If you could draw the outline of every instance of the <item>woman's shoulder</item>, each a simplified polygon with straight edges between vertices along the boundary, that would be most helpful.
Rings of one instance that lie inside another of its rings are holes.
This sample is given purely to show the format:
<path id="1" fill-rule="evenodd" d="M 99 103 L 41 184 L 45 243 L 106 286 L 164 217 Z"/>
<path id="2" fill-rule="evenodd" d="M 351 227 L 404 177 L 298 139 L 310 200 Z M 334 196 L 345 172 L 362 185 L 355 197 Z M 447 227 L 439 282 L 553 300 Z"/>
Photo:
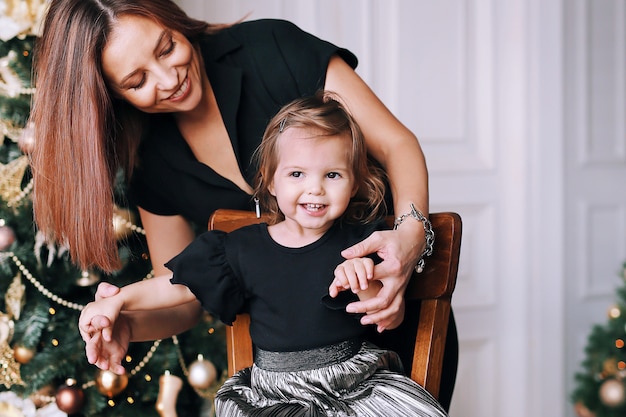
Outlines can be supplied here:
<path id="1" fill-rule="evenodd" d="M 235 34 L 239 33 L 246 34 L 262 35 L 275 33 L 286 34 L 293 33 L 291 34 L 306 33 L 295 24 L 287 20 L 271 18 L 243 21 L 232 25 L 228 30 Z"/>
<path id="2" fill-rule="evenodd" d="M 284 59 L 294 58 L 295 62 L 305 61 L 316 56 L 325 56 L 320 60 L 325 62 L 330 55 L 337 53 L 354 68 L 359 64 L 355 55 L 351 52 L 302 29 L 297 25 L 287 20 L 266 18 L 256 20 L 244 21 L 235 24 L 224 31 L 243 46 L 250 46 L 253 50 L 262 52 L 264 54 L 271 54 L 273 50 Z"/>

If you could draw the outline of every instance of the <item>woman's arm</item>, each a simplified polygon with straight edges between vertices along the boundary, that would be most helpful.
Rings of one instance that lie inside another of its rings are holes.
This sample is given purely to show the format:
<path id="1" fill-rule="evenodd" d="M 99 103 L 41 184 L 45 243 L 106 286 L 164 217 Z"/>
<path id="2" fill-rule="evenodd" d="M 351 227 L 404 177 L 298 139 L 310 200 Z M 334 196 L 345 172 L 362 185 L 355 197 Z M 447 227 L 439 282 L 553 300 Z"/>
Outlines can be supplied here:
<path id="1" fill-rule="evenodd" d="M 416 137 L 392 114 L 358 75 L 340 57 L 334 56 L 329 63 L 326 79 L 325 89 L 335 92 L 341 97 L 363 131 L 370 154 L 382 164 L 388 176 L 393 196 L 394 214 L 399 215 L 409 212 L 411 203 L 427 217 L 429 212 L 428 201 L 428 174 L 423 153 Z M 350 312 L 367 313 L 362 319 L 363 324 L 377 323 L 379 331 L 397 326 L 402 322 L 404 311 L 404 291 L 416 263 L 425 248 L 425 239 L 423 225 L 417 221 L 406 221 L 396 231 L 380 231 L 342 253 L 345 258 L 360 257 L 375 252 L 384 260 L 375 267 L 375 278 L 383 281 L 383 287 L 377 296 L 365 301 L 353 303 L 348 306 Z"/>

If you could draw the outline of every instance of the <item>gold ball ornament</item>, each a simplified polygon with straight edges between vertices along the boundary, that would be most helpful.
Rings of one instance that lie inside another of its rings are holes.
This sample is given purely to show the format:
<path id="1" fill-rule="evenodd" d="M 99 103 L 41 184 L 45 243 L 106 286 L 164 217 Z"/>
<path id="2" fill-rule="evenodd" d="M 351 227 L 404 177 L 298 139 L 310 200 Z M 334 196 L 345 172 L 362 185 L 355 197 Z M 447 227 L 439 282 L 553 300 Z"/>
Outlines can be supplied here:
<path id="1" fill-rule="evenodd" d="M 621 315 L 621 311 L 619 307 L 618 306 L 614 306 L 610 308 L 608 312 L 608 315 L 610 319 L 616 319 L 620 317 Z"/>
<path id="2" fill-rule="evenodd" d="M 136 224 L 136 220 L 134 214 L 129 210 L 122 208 L 115 205 L 113 211 L 113 219 L 112 219 L 115 237 L 119 240 L 126 238 L 132 231 L 131 227 Z"/>
<path id="3" fill-rule="evenodd" d="M 208 389 L 217 379 L 217 372 L 216 368 L 212 362 L 204 359 L 203 355 L 199 354 L 197 359 L 189 366 L 188 373 L 188 380 L 191 386 L 199 390 Z"/>
<path id="4" fill-rule="evenodd" d="M 100 393 L 107 396 L 107 397 L 111 398 L 121 393 L 127 387 L 128 383 L 128 378 L 127 374 L 118 375 L 108 370 L 99 370 L 96 375 L 96 387 Z"/>
<path id="5" fill-rule="evenodd" d="M 10 227 L 5 225 L 3 220 L 0 226 L 0 251 L 5 251 L 10 248 L 11 245 L 15 242 L 16 238 L 14 230 Z"/>
<path id="6" fill-rule="evenodd" d="M 609 378 L 604 381 L 601 385 L 599 391 L 599 397 L 603 404 L 609 407 L 616 407 L 621 405 L 624 403 L 626 391 L 623 383 L 615 378 Z"/>
<path id="7" fill-rule="evenodd" d="M 27 364 L 32 360 L 35 355 L 36 351 L 32 349 L 19 345 L 14 347 L 14 356 L 15 360 L 21 364 Z"/>
<path id="8" fill-rule="evenodd" d="M 74 414 L 81 410 L 84 404 L 85 396 L 83 390 L 77 386 L 76 381 L 72 379 L 68 379 L 64 385 L 60 386 L 56 393 L 55 397 L 57 406 L 60 410 L 68 414 Z"/>

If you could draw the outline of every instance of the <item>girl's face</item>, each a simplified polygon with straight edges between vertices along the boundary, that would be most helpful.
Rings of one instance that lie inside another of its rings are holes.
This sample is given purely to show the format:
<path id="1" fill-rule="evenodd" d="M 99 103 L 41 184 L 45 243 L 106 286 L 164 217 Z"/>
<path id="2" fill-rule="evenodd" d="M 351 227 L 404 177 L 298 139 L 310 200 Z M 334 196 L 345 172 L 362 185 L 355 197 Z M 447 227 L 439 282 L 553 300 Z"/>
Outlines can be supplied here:
<path id="1" fill-rule="evenodd" d="M 102 67 L 107 82 L 115 95 L 127 101 L 140 110 L 147 113 L 176 112 L 187 112 L 196 108 L 202 97 L 203 72 L 197 52 L 185 36 L 180 33 L 163 27 L 153 20 L 139 16 L 126 15 L 119 18 L 102 53 Z"/>
<path id="2" fill-rule="evenodd" d="M 356 183 L 348 157 L 351 151 L 350 140 L 344 136 L 320 136 L 318 132 L 307 129 L 295 128 L 288 128 L 278 137 L 278 164 L 268 191 L 277 199 L 278 205 L 286 221 L 304 229 L 315 229 L 323 232 L 331 226 L 334 220 L 340 217 L 346 209 L 352 196 L 356 193 Z"/>

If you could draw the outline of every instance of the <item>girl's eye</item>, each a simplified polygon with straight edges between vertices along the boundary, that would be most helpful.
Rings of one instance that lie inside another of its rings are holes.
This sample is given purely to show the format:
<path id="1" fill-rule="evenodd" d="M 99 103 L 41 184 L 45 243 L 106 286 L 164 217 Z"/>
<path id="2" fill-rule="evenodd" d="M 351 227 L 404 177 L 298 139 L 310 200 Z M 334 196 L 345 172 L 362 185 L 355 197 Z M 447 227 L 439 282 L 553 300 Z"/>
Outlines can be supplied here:
<path id="1" fill-rule="evenodd" d="M 341 177 L 341 175 L 339 173 L 335 172 L 331 172 L 327 174 L 327 177 L 331 179 L 333 179 Z"/>
<path id="2" fill-rule="evenodd" d="M 295 177 L 293 178 L 298 178 L 302 176 L 302 172 L 298 171 L 295 171 L 291 173 L 290 176 Z"/>

